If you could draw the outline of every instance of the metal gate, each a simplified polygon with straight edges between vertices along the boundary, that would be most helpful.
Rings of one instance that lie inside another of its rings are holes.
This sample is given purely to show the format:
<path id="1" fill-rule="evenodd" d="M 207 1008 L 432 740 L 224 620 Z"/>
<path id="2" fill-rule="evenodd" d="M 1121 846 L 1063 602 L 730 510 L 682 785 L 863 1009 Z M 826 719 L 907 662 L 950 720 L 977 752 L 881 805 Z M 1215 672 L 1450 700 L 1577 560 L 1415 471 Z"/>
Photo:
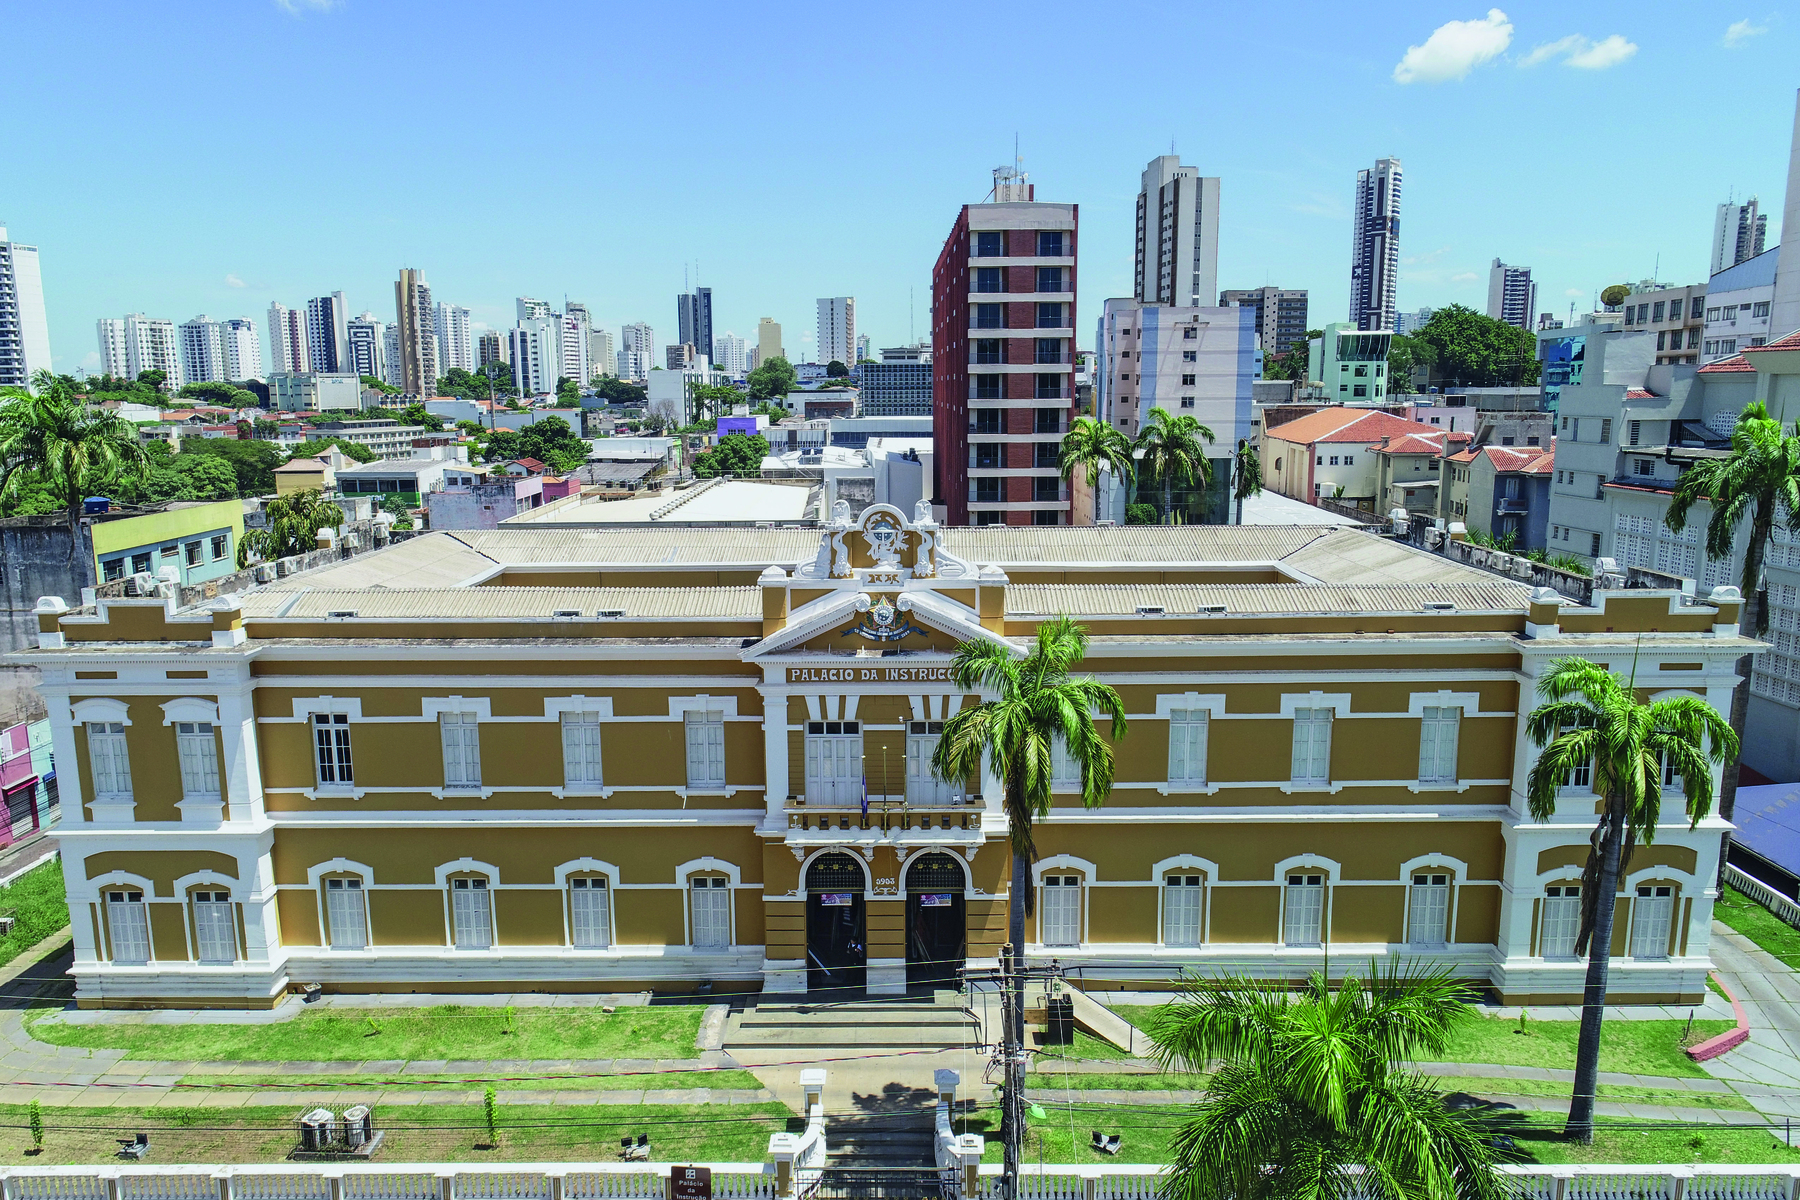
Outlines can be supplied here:
<path id="1" fill-rule="evenodd" d="M 959 1200 L 961 1176 L 960 1167 L 836 1167 L 826 1166 L 816 1182 L 799 1190 L 801 1200 Z"/>

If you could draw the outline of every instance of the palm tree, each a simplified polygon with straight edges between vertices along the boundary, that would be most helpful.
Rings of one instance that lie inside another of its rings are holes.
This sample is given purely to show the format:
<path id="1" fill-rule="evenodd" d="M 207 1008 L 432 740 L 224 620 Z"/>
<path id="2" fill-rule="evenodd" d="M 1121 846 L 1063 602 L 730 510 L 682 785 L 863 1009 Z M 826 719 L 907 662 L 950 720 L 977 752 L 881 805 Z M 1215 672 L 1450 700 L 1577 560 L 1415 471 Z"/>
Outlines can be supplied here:
<path id="1" fill-rule="evenodd" d="M 344 510 L 316 489 L 308 489 L 271 500 L 265 506 L 267 528 L 247 529 L 239 543 L 237 558 L 239 569 L 248 566 L 253 560 L 264 561 L 306 553 L 316 548 L 316 533 L 323 528 L 339 528 L 344 522 Z"/>
<path id="2" fill-rule="evenodd" d="M 1088 487 L 1094 493 L 1097 513 L 1099 501 L 1098 483 L 1101 467 L 1108 467 L 1122 483 L 1128 483 L 1134 477 L 1136 467 L 1131 440 L 1121 431 L 1092 416 L 1076 417 L 1061 444 L 1061 475 L 1065 481 L 1071 481 L 1077 470 L 1085 468 Z"/>
<path id="3" fill-rule="evenodd" d="M 1527 734 L 1543 751 L 1528 773 L 1527 788 L 1531 816 L 1541 822 L 1556 817 L 1558 796 L 1573 771 L 1591 771 L 1592 790 L 1601 802 L 1580 889 L 1581 916 L 1575 952 L 1588 955 L 1571 1106 L 1565 1132 L 1570 1138 L 1591 1144 L 1602 1021 L 1607 990 L 1618 882 L 1638 841 L 1653 843 L 1658 828 L 1665 772 L 1681 780 L 1690 828 L 1708 815 L 1714 802 L 1713 764 L 1734 761 L 1740 745 L 1736 732 L 1703 698 L 1688 696 L 1640 703 L 1633 684 L 1582 658 L 1553 659 L 1537 690 L 1544 701 L 1527 718 Z"/>
<path id="4" fill-rule="evenodd" d="M 1063 615 L 1040 624 L 1033 652 L 1023 658 L 1009 645 L 988 641 L 963 641 L 954 654 L 951 673 L 957 687 L 993 697 L 959 711 L 947 720 L 932 760 L 932 771 L 942 780 L 966 780 L 988 765 L 1003 785 L 1012 861 L 1009 920 L 1009 959 L 1013 1045 L 1023 1045 L 1023 951 L 1026 940 L 1026 917 L 1034 908 L 1031 867 L 1036 857 L 1033 826 L 1051 811 L 1054 745 L 1059 742 L 1081 773 L 1080 799 L 1089 809 L 1103 804 L 1111 789 L 1114 772 L 1113 751 L 1096 727 L 1096 713 L 1111 719 L 1110 741 L 1126 733 L 1126 712 L 1116 691 L 1091 677 L 1070 674 L 1086 654 L 1087 632 L 1071 618 Z M 1023 1125 L 1023 1062 L 1008 1056 L 1003 1121 L 1009 1178 L 1017 1178 L 1016 1148 Z"/>
<path id="5" fill-rule="evenodd" d="M 1760 400 L 1745 407 L 1732 431 L 1730 457 L 1696 461 L 1680 475 L 1664 523 L 1675 532 L 1683 531 L 1690 508 L 1701 500 L 1712 506 L 1706 532 L 1706 552 L 1711 558 L 1730 558 L 1737 529 L 1747 515 L 1751 527 L 1739 584 L 1743 603 L 1739 625 L 1743 631 L 1757 636 L 1767 631 L 1768 619 L 1761 592 L 1762 564 L 1774 522 L 1784 512 L 1789 530 L 1800 530 L 1800 422 L 1792 434 L 1786 433 Z M 1736 664 L 1742 683 L 1734 690 L 1729 722 L 1740 740 L 1745 734 L 1753 658 L 1747 653 Z M 1740 765 L 1734 755 L 1726 765 L 1719 798 L 1719 813 L 1727 822 L 1733 820 Z M 1729 830 L 1723 835 L 1719 863 L 1721 881 L 1731 840 Z"/>
<path id="6" fill-rule="evenodd" d="M 1157 1010 L 1147 1024 L 1163 1067 L 1198 1072 L 1217 1062 L 1204 1099 L 1173 1137 L 1174 1158 L 1162 1194 L 1170 1200 L 1240 1200 L 1357 1195 L 1388 1200 L 1416 1197 L 1501 1200 L 1507 1185 L 1495 1170 L 1494 1121 L 1479 1110 L 1452 1111 L 1424 1077 L 1398 1068 L 1400 1062 L 1445 1052 L 1455 1028 L 1472 1015 L 1458 997 L 1463 985 L 1447 971 L 1410 973 L 1396 965 L 1385 974 L 1345 978 L 1334 994 L 1324 976 L 1315 972 L 1296 996 L 1279 984 L 1235 976 L 1204 985 L 1190 980 L 1181 997 Z"/>
<path id="7" fill-rule="evenodd" d="M 135 426 L 112 411 L 92 406 L 74 390 L 73 381 L 41 369 L 32 379 L 35 394 L 10 396 L 0 408 L 0 498 L 14 498 L 32 484 L 53 493 L 65 511 L 70 535 L 69 559 L 72 565 L 78 557 L 80 522 L 85 498 L 125 478 L 141 479 L 147 470 L 147 456 Z"/>
<path id="8" fill-rule="evenodd" d="M 1161 487 L 1165 520 L 1170 510 L 1172 485 L 1206 488 L 1211 485 L 1212 467 L 1200 439 L 1209 444 L 1215 440 L 1213 432 L 1189 415 L 1172 416 L 1166 409 L 1153 407 L 1134 445 L 1141 457 L 1143 475 Z"/>
<path id="9" fill-rule="evenodd" d="M 1246 499 L 1259 495 L 1263 489 L 1262 471 L 1260 457 L 1247 439 L 1240 439 L 1235 456 L 1235 472 L 1234 497 L 1237 507 L 1235 524 L 1243 525 L 1243 506 Z"/>

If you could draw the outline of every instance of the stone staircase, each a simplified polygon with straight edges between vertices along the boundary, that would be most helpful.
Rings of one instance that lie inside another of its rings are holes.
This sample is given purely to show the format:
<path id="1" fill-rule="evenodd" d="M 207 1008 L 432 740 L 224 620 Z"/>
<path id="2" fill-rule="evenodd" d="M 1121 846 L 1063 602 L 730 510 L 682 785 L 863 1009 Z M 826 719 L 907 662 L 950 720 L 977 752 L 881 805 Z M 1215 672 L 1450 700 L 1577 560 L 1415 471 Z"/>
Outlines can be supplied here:
<path id="1" fill-rule="evenodd" d="M 839 1057 L 856 1052 L 921 1052 L 962 1050 L 979 1042 L 979 1022 L 961 1007 L 955 993 L 945 991 L 938 1000 L 913 999 L 842 1002 L 763 1002 L 731 1015 L 726 1024 L 722 1045 L 741 1062 L 775 1051 L 791 1052 L 795 1056 Z"/>

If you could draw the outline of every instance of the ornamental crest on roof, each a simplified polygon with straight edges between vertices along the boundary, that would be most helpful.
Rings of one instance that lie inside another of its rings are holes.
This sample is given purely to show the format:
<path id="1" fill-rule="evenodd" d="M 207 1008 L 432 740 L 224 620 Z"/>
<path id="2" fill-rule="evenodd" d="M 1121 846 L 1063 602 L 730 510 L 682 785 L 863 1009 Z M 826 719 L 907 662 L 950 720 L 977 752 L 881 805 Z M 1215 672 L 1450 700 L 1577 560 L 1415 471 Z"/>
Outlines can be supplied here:
<path id="1" fill-rule="evenodd" d="M 969 564 L 943 549 L 943 531 L 933 517 L 928 501 L 919 501 L 910 520 L 899 508 L 886 504 L 871 505 L 853 518 L 847 501 L 838 500 L 833 507 L 831 523 L 823 530 L 820 548 L 814 561 L 800 568 L 796 575 L 802 578 L 839 581 L 866 589 L 903 588 L 913 582 L 968 577 L 975 574 Z"/>

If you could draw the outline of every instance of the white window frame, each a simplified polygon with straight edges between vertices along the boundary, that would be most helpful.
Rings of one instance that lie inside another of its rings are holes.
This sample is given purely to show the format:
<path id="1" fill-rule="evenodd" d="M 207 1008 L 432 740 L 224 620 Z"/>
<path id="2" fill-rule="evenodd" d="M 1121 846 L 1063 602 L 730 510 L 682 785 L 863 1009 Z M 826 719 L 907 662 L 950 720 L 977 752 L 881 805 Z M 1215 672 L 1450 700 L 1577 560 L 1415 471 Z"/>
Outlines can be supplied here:
<path id="1" fill-rule="evenodd" d="M 559 714 L 565 776 L 564 783 L 567 790 L 602 791 L 604 786 L 601 731 L 603 715 L 597 710 L 565 710 Z"/>
<path id="2" fill-rule="evenodd" d="M 136 887 L 110 887 L 103 890 L 112 963 L 120 965 L 146 966 L 154 959 L 148 915 L 148 900 L 143 889 Z M 133 949 L 138 949 L 137 943 L 141 943 L 142 955 L 121 955 L 121 932 L 129 934 Z"/>
<path id="3" fill-rule="evenodd" d="M 324 915 L 326 923 L 323 940 L 327 949 L 334 951 L 356 952 L 367 950 L 370 944 L 370 933 L 365 881 L 361 876 L 340 874 L 319 880 L 324 896 Z M 349 900 L 354 896 L 354 906 Z"/>
<path id="4" fill-rule="evenodd" d="M 481 714 L 471 711 L 438 713 L 438 718 L 446 790 L 478 790 L 482 789 L 479 737 Z"/>
<path id="5" fill-rule="evenodd" d="M 217 800 L 221 795 L 216 733 L 213 723 L 180 721 L 175 723 L 179 767 L 184 800 Z"/>
<path id="6" fill-rule="evenodd" d="M 1282 945 L 1296 947 L 1315 947 L 1323 945 L 1327 900 L 1331 879 L 1324 867 L 1302 866 L 1282 872 Z"/>
<path id="7" fill-rule="evenodd" d="M 458 951 L 490 951 L 495 946 L 491 880 L 482 875 L 458 875 L 449 880 L 449 899 L 453 948 Z"/>
<path id="8" fill-rule="evenodd" d="M 1082 774 L 1078 764 L 1069 753 L 1064 738 L 1059 734 L 1053 734 L 1051 741 L 1051 786 L 1053 791 L 1080 791 L 1083 785 Z"/>
<path id="9" fill-rule="evenodd" d="M 859 804 L 862 798 L 865 774 L 864 761 L 863 724 L 856 720 L 809 721 L 804 725 L 804 762 L 805 798 L 810 803 L 832 806 Z"/>
<path id="10" fill-rule="evenodd" d="M 732 946 L 732 880 L 722 875 L 697 873 L 689 876 L 687 886 L 690 915 L 690 946 L 696 951 L 724 952 Z"/>
<path id="11" fill-rule="evenodd" d="M 1451 939 L 1452 899 L 1457 877 L 1448 868 L 1426 867 L 1409 873 L 1407 924 L 1407 941 L 1409 945 L 1436 947 L 1448 945 Z"/>
<path id="12" fill-rule="evenodd" d="M 86 725 L 90 767 L 94 785 L 96 802 L 132 800 L 133 796 L 128 743 L 125 732 L 126 723 L 121 721 L 88 721 Z"/>
<path id="13" fill-rule="evenodd" d="M 907 757 L 906 798 L 908 802 L 929 804 L 950 802 L 962 796 L 965 789 L 961 781 L 941 780 L 933 773 L 932 762 L 941 739 L 944 722 L 940 720 L 912 720 L 907 723 L 906 753 Z"/>
<path id="14" fill-rule="evenodd" d="M 1199 948 L 1205 944 L 1204 910 L 1206 891 L 1206 876 L 1198 871 L 1179 870 L 1167 872 L 1163 877 L 1163 902 L 1162 943 L 1166 946 L 1180 948 Z"/>
<path id="15" fill-rule="evenodd" d="M 1041 881 L 1040 906 L 1040 930 L 1041 944 L 1046 947 L 1073 948 L 1082 945 L 1085 908 L 1084 904 L 1086 883 L 1083 875 L 1064 869 L 1051 869 L 1043 874 Z"/>
<path id="16" fill-rule="evenodd" d="M 569 901 L 570 943 L 574 949 L 607 950 L 613 947 L 611 882 L 605 875 L 587 874 L 567 879 Z M 583 908 L 593 910 L 583 914 Z"/>
<path id="17" fill-rule="evenodd" d="M 1629 951 L 1631 959 L 1642 961 L 1665 961 L 1671 957 L 1670 945 L 1674 927 L 1674 912 L 1679 890 L 1672 885 L 1642 884 L 1633 888 L 1632 918 Z"/>
<path id="18" fill-rule="evenodd" d="M 307 715 L 312 744 L 317 788 L 322 791 L 349 791 L 354 789 L 353 739 L 351 732 L 352 715 L 342 711 L 320 710 Z"/>
<path id="19" fill-rule="evenodd" d="M 1575 946 L 1579 940 L 1581 919 L 1581 883 L 1562 883 L 1547 886 L 1540 906 L 1538 956 L 1549 961 L 1570 961 L 1576 958 Z M 1553 932 L 1556 940 L 1552 945 Z"/>
<path id="20" fill-rule="evenodd" d="M 1417 780 L 1422 784 L 1455 784 L 1458 780 L 1459 731 L 1463 710 L 1460 706 L 1425 706 L 1421 711 L 1421 741 Z"/>
<path id="21" fill-rule="evenodd" d="M 1290 777 L 1290 783 L 1301 786 L 1327 786 L 1331 783 L 1330 766 L 1332 725 L 1336 714 L 1332 708 L 1322 707 L 1296 707 L 1292 714 L 1293 737 Z"/>
<path id="22" fill-rule="evenodd" d="M 231 964 L 238 960 L 235 909 L 227 889 L 202 888 L 189 893 L 197 962 L 208 964 Z"/>
<path id="23" fill-rule="evenodd" d="M 1171 784 L 1205 785 L 1207 781 L 1210 713 L 1207 709 L 1170 709 L 1168 780 Z"/>
<path id="24" fill-rule="evenodd" d="M 723 707 L 688 709 L 683 715 L 687 768 L 687 788 L 692 791 L 718 792 L 725 790 L 726 776 L 724 729 L 726 714 Z"/>

